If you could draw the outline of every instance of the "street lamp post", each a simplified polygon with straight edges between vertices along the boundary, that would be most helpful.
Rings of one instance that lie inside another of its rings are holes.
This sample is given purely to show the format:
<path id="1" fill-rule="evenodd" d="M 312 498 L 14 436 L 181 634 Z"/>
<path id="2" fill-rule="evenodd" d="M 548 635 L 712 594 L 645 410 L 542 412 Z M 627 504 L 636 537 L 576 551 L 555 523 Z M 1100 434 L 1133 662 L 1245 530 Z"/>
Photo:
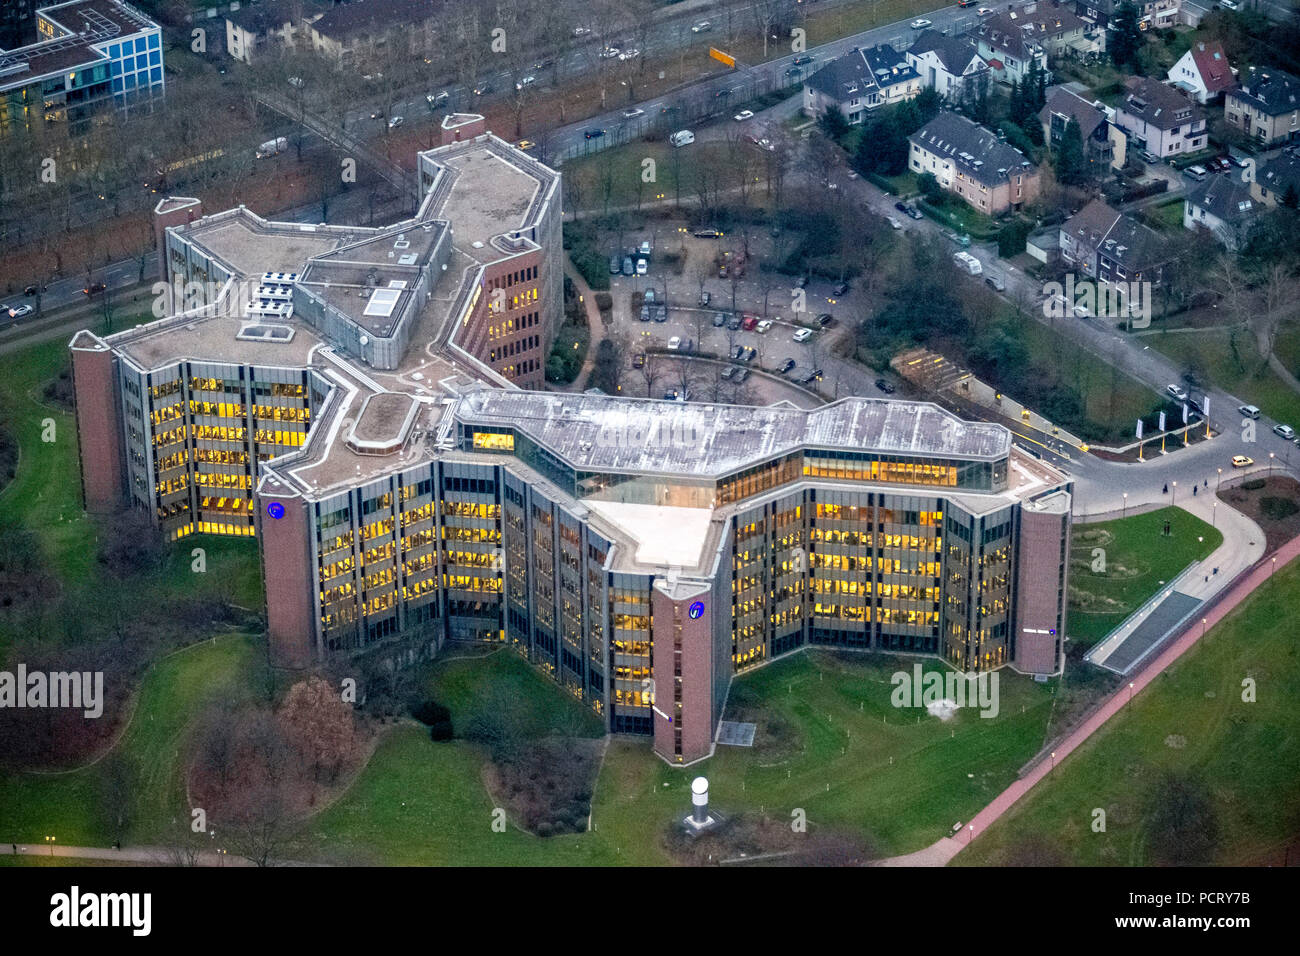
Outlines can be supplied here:
<path id="1" fill-rule="evenodd" d="M 1050 753 L 1051 761 L 1051 766 L 1053 770 L 1054 768 L 1055 752 L 1054 751 Z"/>
<path id="2" fill-rule="evenodd" d="M 1275 453 L 1270 451 L 1269 456 L 1269 468 L 1268 475 L 1271 479 L 1271 474 L 1273 469 L 1273 465 L 1275 457 Z"/>
<path id="3" fill-rule="evenodd" d="M 1126 512 L 1128 493 L 1124 492 L 1122 495 L 1123 500 L 1122 511 L 1122 518 L 1126 516 Z"/>
<path id="4" fill-rule="evenodd" d="M 1133 695 L 1134 683 L 1130 682 L 1128 685 L 1129 693 L 1129 702 L 1131 703 Z"/>
<path id="5" fill-rule="evenodd" d="M 46 835 L 45 839 L 50 850 L 50 855 L 53 856 L 54 854 L 54 844 L 56 841 L 56 837 L 51 835 Z"/>
<path id="6" fill-rule="evenodd" d="M 1218 476 L 1216 483 L 1216 496 L 1220 490 L 1222 475 L 1222 467 L 1217 468 Z"/>
<path id="7" fill-rule="evenodd" d="M 1176 480 L 1172 482 L 1172 494 L 1171 505 L 1176 503 L 1177 482 Z"/>

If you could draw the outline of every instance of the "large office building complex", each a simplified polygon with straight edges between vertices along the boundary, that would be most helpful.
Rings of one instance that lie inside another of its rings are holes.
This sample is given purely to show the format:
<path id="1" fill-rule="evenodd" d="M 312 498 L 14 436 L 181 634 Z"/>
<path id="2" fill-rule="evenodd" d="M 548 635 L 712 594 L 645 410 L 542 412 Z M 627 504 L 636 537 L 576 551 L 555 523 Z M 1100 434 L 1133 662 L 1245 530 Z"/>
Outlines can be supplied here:
<path id="1" fill-rule="evenodd" d="M 85 132 L 95 116 L 112 107 L 124 111 L 150 107 L 154 99 L 163 95 L 165 86 L 160 27 L 122 0 L 70 0 L 37 10 L 37 42 L 0 53 L 0 137 L 20 130 L 44 133 L 49 126 L 62 127 L 70 136 Z"/>
<path id="2" fill-rule="evenodd" d="M 87 507 L 144 507 L 173 538 L 197 532 L 257 536 L 262 552 L 272 653 L 283 666 L 304 667 L 414 639 L 434 650 L 448 639 L 500 642 L 514 647 L 605 719 L 611 731 L 649 735 L 662 758 L 682 765 L 709 755 L 732 675 L 809 644 L 931 655 L 967 672 L 1010 665 L 1035 674 L 1061 667 L 1071 489 L 1063 474 L 1015 449 L 1006 428 L 966 422 L 931 404 L 848 398 L 811 411 L 785 405 L 757 408 L 541 391 L 542 369 L 562 308 L 559 175 L 483 130 L 481 116 L 453 116 L 444 121 L 444 145 L 418 157 L 423 198 L 415 219 L 383 229 L 273 223 L 240 209 L 203 217 L 197 200 L 167 199 L 157 207 L 163 262 L 180 302 L 165 319 L 105 339 L 83 331 L 71 343 Z"/>

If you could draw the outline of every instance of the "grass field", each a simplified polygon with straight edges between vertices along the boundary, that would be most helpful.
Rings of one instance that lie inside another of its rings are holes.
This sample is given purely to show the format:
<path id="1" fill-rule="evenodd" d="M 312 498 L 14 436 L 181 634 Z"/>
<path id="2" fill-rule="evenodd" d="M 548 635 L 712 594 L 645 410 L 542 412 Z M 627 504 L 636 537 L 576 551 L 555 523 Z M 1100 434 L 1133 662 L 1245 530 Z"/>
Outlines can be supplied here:
<path id="1" fill-rule="evenodd" d="M 752 749 L 721 747 L 713 758 L 684 771 L 670 767 L 651 753 L 649 741 L 616 739 L 610 745 L 593 798 L 593 832 L 543 840 L 515 830 L 491 832 L 492 804 L 481 782 L 482 754 L 461 740 L 435 745 L 420 729 L 400 728 L 391 733 L 348 794 L 309 825 L 299 844 L 300 854 L 387 863 L 484 865 L 669 863 L 660 837 L 689 807 L 689 780 L 699 773 L 710 777 L 714 804 L 725 811 L 787 818 L 795 807 L 806 810 L 810 824 L 855 833 L 885 855 L 924 847 L 988 801 L 1014 778 L 1015 772 L 1041 745 L 1054 687 L 1005 673 L 1000 683 L 1000 716 L 985 720 L 968 709 L 946 723 L 919 710 L 897 710 L 890 704 L 890 674 L 913 663 L 871 656 L 807 652 L 777 662 L 735 681 L 729 714 L 761 707 L 780 734 Z M 457 719 L 503 671 L 511 679 L 513 655 L 499 654 L 488 660 L 450 661 L 432 686 Z M 522 670 L 510 690 L 542 702 L 538 726 L 565 719 L 545 714 L 565 700 L 556 688 L 528 688 L 529 678 L 549 683 Z"/>
<path id="2" fill-rule="evenodd" d="M 1208 782 L 1211 804 L 1221 835 L 1213 864 L 1249 863 L 1300 832 L 1300 789 L 1296 785 L 1296 768 L 1300 766 L 1300 736 L 1296 732 L 1295 702 L 1300 696 L 1300 670 L 1291 615 L 1300 586 L 1300 567 L 1293 563 L 1280 571 L 1088 742 L 1068 758 L 1026 798 L 954 860 L 957 865 L 997 865 L 1021 861 L 1026 847 L 1037 847 L 1062 865 L 1146 865 L 1152 862 L 1145 827 L 1163 771 L 1193 774 Z M 1255 678 L 1260 689 L 1257 702 L 1243 703 L 1243 678 Z M 1093 809 L 1106 810 L 1106 832 L 1092 831 Z"/>
<path id="3" fill-rule="evenodd" d="M 1143 337 L 1145 343 L 1160 351 L 1186 369 L 1194 369 L 1204 378 L 1224 389 L 1244 402 L 1258 406 L 1267 416 L 1300 428 L 1300 396 L 1263 363 L 1256 348 L 1253 335 L 1244 329 L 1235 336 L 1236 352 L 1234 357 L 1230 332 L 1215 329 L 1195 333 L 1159 334 Z M 1290 336 L 1280 336 L 1279 343 L 1286 339 L 1290 350 Z M 1279 351 L 1285 363 L 1291 355 Z M 1295 353 L 1300 355 L 1300 347 L 1295 347 Z"/>
<path id="4" fill-rule="evenodd" d="M 1070 597 L 1067 631 L 1074 645 L 1091 646 L 1111 631 L 1193 561 L 1204 558 L 1222 543 L 1222 533 L 1179 507 L 1168 508 L 1106 522 L 1073 525 L 1070 559 Z M 1171 523 L 1171 537 L 1162 536 L 1164 521 Z"/>
<path id="5" fill-rule="evenodd" d="M 156 662 L 143 682 L 132 722 L 111 755 L 126 762 L 130 783 L 126 842 L 147 844 L 163 839 L 173 818 L 188 815 L 184 800 L 182 774 L 187 735 L 193 722 L 213 699 L 236 700 L 250 693 L 258 654 L 255 639 L 246 635 L 229 634 L 195 645 Z M 0 773 L 0 840 L 37 843 L 50 833 L 65 845 L 109 846 L 115 837 L 112 821 L 105 817 L 106 760 L 95 765 L 65 773 Z"/>

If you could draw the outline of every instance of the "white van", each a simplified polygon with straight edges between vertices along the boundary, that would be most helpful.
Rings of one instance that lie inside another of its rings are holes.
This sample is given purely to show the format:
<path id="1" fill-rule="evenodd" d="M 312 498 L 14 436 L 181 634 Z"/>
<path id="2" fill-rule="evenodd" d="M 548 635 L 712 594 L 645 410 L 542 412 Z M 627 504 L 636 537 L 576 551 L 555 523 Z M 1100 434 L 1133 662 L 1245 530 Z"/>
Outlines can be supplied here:
<path id="1" fill-rule="evenodd" d="M 671 144 L 675 147 L 681 147 L 693 143 L 695 139 L 693 132 L 689 130 L 682 130 L 673 134 L 670 138 Z"/>
<path id="2" fill-rule="evenodd" d="M 1193 180 L 1199 182 L 1204 180 L 1207 175 L 1207 170 L 1203 167 L 1198 165 L 1194 165 L 1184 170 L 1184 175 Z"/>
<path id="3" fill-rule="evenodd" d="M 969 253 L 963 251 L 959 251 L 953 255 L 953 259 L 956 264 L 973 276 L 980 276 L 983 272 L 982 266 L 978 259 Z"/>

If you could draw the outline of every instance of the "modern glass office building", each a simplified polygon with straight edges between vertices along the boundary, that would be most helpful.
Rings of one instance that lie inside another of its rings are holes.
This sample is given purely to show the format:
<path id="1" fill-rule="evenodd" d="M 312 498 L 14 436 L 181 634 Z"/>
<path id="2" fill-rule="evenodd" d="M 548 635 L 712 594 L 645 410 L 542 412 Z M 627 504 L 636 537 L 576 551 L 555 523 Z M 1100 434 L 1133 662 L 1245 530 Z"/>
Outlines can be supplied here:
<path id="1" fill-rule="evenodd" d="M 146 507 L 174 537 L 199 532 L 254 535 L 261 540 L 272 656 L 285 667 L 310 667 L 347 655 L 416 643 L 432 653 L 448 639 L 506 644 L 536 664 L 620 732 L 648 735 L 664 760 L 685 765 L 710 754 L 732 676 L 808 645 L 928 655 L 968 672 L 1011 666 L 1034 673 L 1056 673 L 1062 661 L 1071 485 L 1059 471 L 1016 450 L 1001 426 L 966 422 L 932 404 L 851 397 L 811 410 L 548 393 L 503 343 L 538 338 L 544 356 L 559 316 L 558 175 L 462 120 L 452 125 L 448 145 L 420 156 L 426 197 L 416 220 L 383 231 L 266 223 L 242 209 L 201 218 L 190 200 L 167 200 L 158 208 L 169 279 L 194 288 L 193 308 L 106 340 L 82 331 L 72 342 L 87 507 Z M 476 204 L 473 193 L 504 175 L 513 185 Z"/>

